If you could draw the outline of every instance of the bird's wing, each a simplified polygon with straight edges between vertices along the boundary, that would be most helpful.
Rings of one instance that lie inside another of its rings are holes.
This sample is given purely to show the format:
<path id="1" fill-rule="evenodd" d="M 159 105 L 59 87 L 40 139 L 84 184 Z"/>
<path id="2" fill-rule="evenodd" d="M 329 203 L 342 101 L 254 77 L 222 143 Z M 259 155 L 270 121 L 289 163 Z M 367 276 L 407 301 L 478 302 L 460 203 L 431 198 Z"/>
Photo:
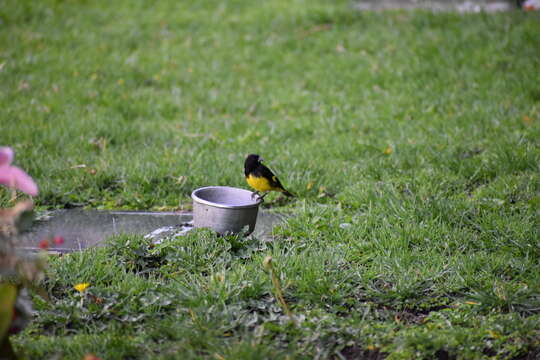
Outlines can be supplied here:
<path id="1" fill-rule="evenodd" d="M 261 164 L 257 169 L 260 174 L 261 175 L 266 178 L 270 180 L 272 186 L 275 187 L 283 189 L 283 187 L 281 183 L 271 170 L 264 165 Z"/>

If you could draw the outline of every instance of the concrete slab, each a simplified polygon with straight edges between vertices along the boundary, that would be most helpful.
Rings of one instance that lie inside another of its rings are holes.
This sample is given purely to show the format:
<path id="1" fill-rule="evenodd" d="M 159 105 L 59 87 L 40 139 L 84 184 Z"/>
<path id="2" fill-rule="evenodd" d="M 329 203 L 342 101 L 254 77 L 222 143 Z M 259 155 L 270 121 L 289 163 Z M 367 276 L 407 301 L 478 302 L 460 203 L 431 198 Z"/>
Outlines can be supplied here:
<path id="1" fill-rule="evenodd" d="M 63 253 L 77 251 L 93 246 L 103 246 L 109 237 L 123 233 L 144 235 L 148 238 L 158 241 L 168 236 L 183 235 L 192 229 L 192 213 L 184 212 L 147 212 L 125 211 L 111 211 L 75 209 L 53 211 L 42 215 L 34 222 L 30 231 L 19 236 L 19 246 L 24 249 L 38 251 L 41 239 L 52 239 L 55 235 L 64 237 L 64 243 L 59 245 L 49 242 L 49 252 L 54 253 Z M 267 238 L 271 237 L 273 227 L 285 221 L 285 216 L 268 211 L 260 210 L 255 229 L 252 236 Z"/>
<path id="2" fill-rule="evenodd" d="M 50 244 L 49 251 L 58 252 L 71 252 L 93 246 L 102 246 L 108 237 L 124 233 L 131 234 L 145 234 L 159 227 L 177 225 L 191 221 L 191 214 L 187 213 L 163 212 L 106 211 L 96 210 L 71 209 L 54 211 L 39 217 L 32 227 L 30 231 L 20 236 L 20 245 L 25 248 L 38 249 L 41 240 L 61 235 L 64 239 L 64 243 L 60 245 Z"/>
<path id="3" fill-rule="evenodd" d="M 437 0 L 433 1 L 429 0 L 360 0 L 353 6 L 359 10 L 373 10 L 378 11 L 396 9 L 405 9 L 409 10 L 418 9 L 426 9 L 438 12 L 447 11 L 455 11 L 463 13 L 478 12 L 493 12 L 514 10 L 518 8 L 515 1 L 507 0 L 476 0 L 472 1 L 456 0 Z"/>

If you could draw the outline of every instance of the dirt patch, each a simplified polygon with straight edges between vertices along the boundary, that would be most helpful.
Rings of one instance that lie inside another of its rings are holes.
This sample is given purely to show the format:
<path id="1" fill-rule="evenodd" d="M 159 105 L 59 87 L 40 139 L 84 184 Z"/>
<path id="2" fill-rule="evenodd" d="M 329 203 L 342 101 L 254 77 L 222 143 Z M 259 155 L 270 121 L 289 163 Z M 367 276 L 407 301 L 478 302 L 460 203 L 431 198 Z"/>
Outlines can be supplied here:
<path id="1" fill-rule="evenodd" d="M 540 359 L 540 348 L 531 348 L 533 349 L 529 349 L 529 350 L 526 354 L 522 355 L 512 358 L 512 360 L 536 360 Z"/>
<path id="2" fill-rule="evenodd" d="M 451 355 L 445 350 L 439 350 L 435 352 L 435 358 L 438 360 L 451 360 L 456 359 L 456 357 Z"/>

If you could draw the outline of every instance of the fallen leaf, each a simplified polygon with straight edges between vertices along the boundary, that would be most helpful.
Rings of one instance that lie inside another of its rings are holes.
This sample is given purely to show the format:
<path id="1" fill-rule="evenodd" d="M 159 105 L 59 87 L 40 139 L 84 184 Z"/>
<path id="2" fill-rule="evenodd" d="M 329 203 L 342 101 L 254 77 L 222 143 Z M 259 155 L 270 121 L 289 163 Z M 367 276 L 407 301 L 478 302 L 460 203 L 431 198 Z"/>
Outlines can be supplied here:
<path id="1" fill-rule="evenodd" d="M 181 175 L 177 178 L 176 179 L 176 183 L 180 185 L 184 183 L 186 181 L 187 177 L 183 175 Z"/>
<path id="2" fill-rule="evenodd" d="M 311 28 L 300 33 L 299 36 L 302 38 L 318 32 L 329 30 L 333 27 L 332 26 L 331 24 L 318 24 L 320 25 L 316 25 Z"/>
<path id="3" fill-rule="evenodd" d="M 19 83 L 18 87 L 18 91 L 28 90 L 30 87 L 29 83 L 27 81 L 23 80 Z"/>
<path id="4" fill-rule="evenodd" d="M 83 360 L 101 360 L 101 359 L 93 354 L 89 353 L 88 353 L 84 356 Z"/>
<path id="5" fill-rule="evenodd" d="M 91 298 L 93 302 L 94 301 L 95 304 L 100 305 L 103 303 L 103 299 L 94 295 L 90 294 L 89 293 L 90 300 Z"/>

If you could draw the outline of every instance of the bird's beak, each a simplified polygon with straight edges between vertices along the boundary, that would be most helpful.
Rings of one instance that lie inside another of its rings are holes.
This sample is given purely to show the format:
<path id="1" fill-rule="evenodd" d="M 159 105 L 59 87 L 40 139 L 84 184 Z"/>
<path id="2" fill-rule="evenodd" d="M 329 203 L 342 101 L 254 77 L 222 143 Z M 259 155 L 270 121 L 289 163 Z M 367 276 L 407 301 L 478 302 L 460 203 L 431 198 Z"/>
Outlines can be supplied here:
<path id="1" fill-rule="evenodd" d="M 261 157 L 259 157 L 259 161 L 261 162 L 265 160 Z"/>

